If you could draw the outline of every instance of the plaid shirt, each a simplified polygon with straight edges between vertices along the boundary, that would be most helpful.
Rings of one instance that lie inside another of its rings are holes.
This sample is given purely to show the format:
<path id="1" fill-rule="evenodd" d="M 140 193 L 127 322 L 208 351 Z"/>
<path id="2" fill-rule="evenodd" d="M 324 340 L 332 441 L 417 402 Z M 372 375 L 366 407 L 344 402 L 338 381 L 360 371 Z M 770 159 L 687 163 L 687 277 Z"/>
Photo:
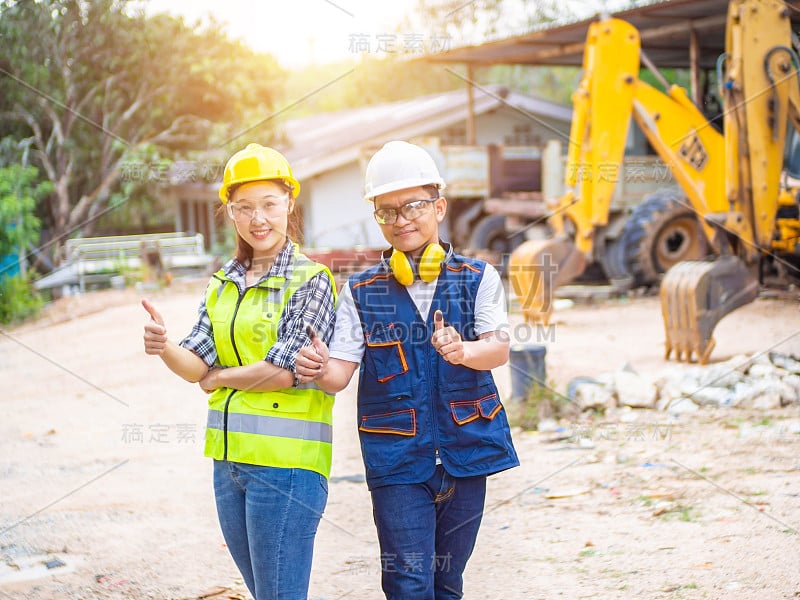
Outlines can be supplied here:
<path id="1" fill-rule="evenodd" d="M 325 343 L 329 344 L 333 334 L 334 322 L 334 303 L 332 285 L 327 273 L 321 272 L 312 277 L 293 294 L 284 309 L 279 321 L 277 340 L 267 353 L 265 360 L 290 371 L 295 372 L 295 356 L 302 347 L 311 343 L 305 330 L 307 324 L 312 326 Z M 207 311 L 204 297 L 198 309 L 198 319 L 189 335 L 181 341 L 180 345 L 196 353 L 210 367 L 217 363 L 217 352 L 214 344 L 212 324 Z M 272 276 L 282 276 L 288 280 L 291 276 L 294 260 L 294 246 L 289 240 L 278 255 L 269 272 L 263 276 L 260 281 Z M 223 267 L 225 273 L 236 284 L 240 294 L 245 290 L 246 268 L 234 258 Z"/>

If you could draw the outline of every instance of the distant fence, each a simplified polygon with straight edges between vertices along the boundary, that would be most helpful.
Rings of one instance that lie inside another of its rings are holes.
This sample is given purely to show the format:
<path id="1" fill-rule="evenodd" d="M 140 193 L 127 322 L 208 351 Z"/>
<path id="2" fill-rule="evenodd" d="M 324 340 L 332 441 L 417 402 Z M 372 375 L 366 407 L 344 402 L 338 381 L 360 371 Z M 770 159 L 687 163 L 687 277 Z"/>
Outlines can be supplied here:
<path id="1" fill-rule="evenodd" d="M 130 271 L 150 267 L 157 271 L 183 272 L 188 271 L 207 270 L 214 258 L 205 252 L 203 234 L 190 235 L 180 232 L 168 233 L 70 239 L 65 243 L 66 261 L 62 267 L 35 282 L 35 287 L 40 290 L 65 286 L 76 286 L 83 292 L 87 286 L 99 284 L 110 284 L 112 278 Z"/>

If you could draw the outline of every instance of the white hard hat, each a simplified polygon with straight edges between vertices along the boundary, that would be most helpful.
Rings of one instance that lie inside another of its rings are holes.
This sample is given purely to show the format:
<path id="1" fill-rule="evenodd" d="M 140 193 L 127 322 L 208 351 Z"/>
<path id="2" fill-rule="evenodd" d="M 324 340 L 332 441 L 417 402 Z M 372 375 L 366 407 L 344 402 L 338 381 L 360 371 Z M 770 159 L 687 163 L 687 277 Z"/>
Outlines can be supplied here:
<path id="1" fill-rule="evenodd" d="M 376 196 L 398 190 L 433 184 L 441 190 L 445 188 L 445 183 L 439 172 L 431 155 L 422 147 L 402 141 L 390 141 L 371 157 L 366 169 L 365 180 L 364 199 L 371 202 Z"/>

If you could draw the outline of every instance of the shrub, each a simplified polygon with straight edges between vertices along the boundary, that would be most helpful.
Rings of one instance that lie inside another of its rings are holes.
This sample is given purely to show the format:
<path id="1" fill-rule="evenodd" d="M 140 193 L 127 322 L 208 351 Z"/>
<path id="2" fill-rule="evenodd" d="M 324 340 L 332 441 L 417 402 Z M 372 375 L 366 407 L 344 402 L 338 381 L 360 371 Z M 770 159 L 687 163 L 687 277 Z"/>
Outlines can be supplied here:
<path id="1" fill-rule="evenodd" d="M 43 303 L 41 296 L 33 287 L 32 283 L 26 274 L 21 273 L 14 276 L 6 276 L 0 275 L 0 323 L 7 324 L 21 321 L 37 314 Z"/>

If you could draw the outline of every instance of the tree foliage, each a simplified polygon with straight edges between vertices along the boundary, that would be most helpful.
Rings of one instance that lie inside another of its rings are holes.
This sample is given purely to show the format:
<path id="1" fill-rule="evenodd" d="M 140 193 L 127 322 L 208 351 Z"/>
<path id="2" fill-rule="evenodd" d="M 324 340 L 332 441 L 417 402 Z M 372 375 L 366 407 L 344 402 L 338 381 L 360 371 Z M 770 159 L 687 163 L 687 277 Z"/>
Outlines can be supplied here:
<path id="1" fill-rule="evenodd" d="M 375 50 L 382 45 L 373 36 L 362 41 L 368 48 L 360 52 L 358 36 L 352 35 L 353 59 L 334 64 L 315 65 L 289 73 L 285 90 L 287 99 L 296 98 L 344 73 L 350 72 L 326 92 L 309 98 L 292 110 L 292 117 L 323 111 L 340 110 L 378 103 L 390 102 L 464 88 L 466 72 L 462 65 L 438 63 L 426 60 L 422 52 L 434 53 L 496 37 L 513 35 L 548 22 L 572 18 L 573 14 L 554 0 L 532 2 L 527 0 L 485 0 L 478 2 L 466 2 L 462 0 L 417 0 L 412 11 L 398 24 L 394 35 L 388 35 L 387 49 Z M 568 104 L 578 80 L 578 70 L 574 68 L 532 68 L 525 65 L 498 65 L 478 70 L 475 80 L 481 84 L 502 84 L 524 93 L 529 93 L 551 100 Z M 412 40 L 418 40 L 420 53 L 413 45 Z"/>
<path id="2" fill-rule="evenodd" d="M 313 65 L 295 72 L 288 78 L 285 89 L 286 101 L 304 95 L 340 74 L 348 74 L 335 84 L 331 92 L 312 95 L 291 112 L 292 119 L 310 114 L 356 108 L 380 103 L 393 102 L 441 92 L 445 92 L 463 88 L 463 81 L 445 72 L 440 65 L 434 65 L 419 61 L 409 61 L 401 55 L 374 55 L 366 54 L 358 61 L 343 61 L 335 64 Z"/>
<path id="3" fill-rule="evenodd" d="M 47 182 L 37 182 L 38 177 L 36 168 L 13 165 L 6 167 L 0 167 L 0 259 L 17 254 L 35 243 L 38 239 L 40 223 L 33 213 L 37 202 L 52 191 L 52 186 Z M 5 260 L 0 271 L 0 323 L 4 324 L 23 319 L 36 313 L 41 305 L 41 299 L 33 288 L 26 273 L 12 271 L 9 267 L 17 263 Z"/>
<path id="4" fill-rule="evenodd" d="M 52 186 L 47 182 L 37 182 L 38 174 L 36 168 L 14 165 L 0 168 L 0 257 L 23 250 L 37 242 L 40 224 L 34 213 L 37 202 L 48 195 L 52 190 Z"/>
<path id="5" fill-rule="evenodd" d="M 272 57 L 256 54 L 239 42 L 229 39 L 214 21 L 201 28 L 190 27 L 179 18 L 162 14 L 151 16 L 133 10 L 125 0 L 50 0 L 26 1 L 0 0 L 0 44 L 4 49 L 0 64 L 0 137 L 7 135 L 32 139 L 32 160 L 54 188 L 40 213 L 53 238 L 62 239 L 74 232 L 90 235 L 96 218 L 107 208 L 112 197 L 127 194 L 120 184 L 121 172 L 126 161 L 143 161 L 222 147 L 221 155 L 230 152 L 224 144 L 249 124 L 248 120 L 270 111 L 283 74 Z M 267 132 L 259 130 L 263 141 Z"/>
<path id="6" fill-rule="evenodd" d="M 472 2 L 461 0 L 417 0 L 414 10 L 403 27 L 451 38 L 454 46 L 474 44 L 500 37 L 506 37 L 523 33 L 535 27 L 556 21 L 567 21 L 574 18 L 574 14 L 565 3 L 557 0 L 484 0 Z"/>

